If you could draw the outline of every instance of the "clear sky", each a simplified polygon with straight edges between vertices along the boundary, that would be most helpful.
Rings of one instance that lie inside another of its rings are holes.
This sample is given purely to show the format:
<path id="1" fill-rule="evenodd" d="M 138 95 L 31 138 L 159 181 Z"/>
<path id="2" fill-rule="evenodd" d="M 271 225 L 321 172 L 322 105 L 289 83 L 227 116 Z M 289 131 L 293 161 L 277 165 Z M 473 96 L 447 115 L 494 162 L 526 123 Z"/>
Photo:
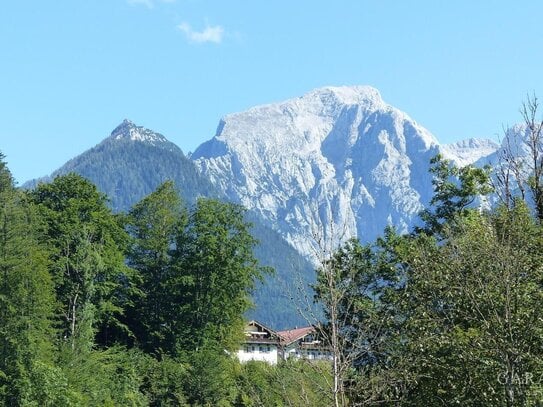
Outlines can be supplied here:
<path id="1" fill-rule="evenodd" d="M 8 165 L 19 183 L 51 172 L 72 157 L 102 141 L 125 117 L 163 134 L 187 152 L 213 136 L 220 117 L 259 104 L 284 100 L 325 85 L 370 85 L 379 89 L 385 101 L 404 111 L 445 143 L 469 137 L 497 137 L 503 126 L 519 121 L 519 108 L 527 93 L 543 94 L 542 1 L 458 0 L 407 1 L 399 0 L 289 0 L 260 1 L 238 0 L 5 0 L 0 9 L 0 149 L 7 157 Z"/>

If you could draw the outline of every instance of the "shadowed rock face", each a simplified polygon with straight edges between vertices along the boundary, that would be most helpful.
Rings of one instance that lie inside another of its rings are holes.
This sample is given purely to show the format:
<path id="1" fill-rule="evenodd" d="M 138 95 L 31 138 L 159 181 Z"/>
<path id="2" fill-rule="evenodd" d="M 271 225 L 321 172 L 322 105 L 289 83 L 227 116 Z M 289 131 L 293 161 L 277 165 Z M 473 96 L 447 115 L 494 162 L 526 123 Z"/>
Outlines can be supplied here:
<path id="1" fill-rule="evenodd" d="M 390 223 L 403 233 L 416 222 L 418 213 L 430 200 L 432 193 L 431 178 L 428 172 L 429 160 L 442 149 L 433 136 L 404 113 L 385 103 L 376 89 L 362 86 L 358 87 L 329 87 L 318 89 L 299 98 L 279 103 L 256 107 L 244 112 L 228 115 L 222 119 L 214 138 L 200 146 L 191 157 L 203 173 L 230 198 L 258 212 L 270 226 L 276 229 L 301 253 L 310 256 L 315 248 L 311 237 L 316 232 L 324 232 L 324 238 L 335 243 L 355 235 L 364 241 L 373 240 Z M 463 146 L 463 153 L 478 157 L 493 151 L 486 143 L 482 152 L 483 146 L 474 142 Z M 445 152 L 447 157 L 459 161 L 458 149 L 450 148 Z"/>

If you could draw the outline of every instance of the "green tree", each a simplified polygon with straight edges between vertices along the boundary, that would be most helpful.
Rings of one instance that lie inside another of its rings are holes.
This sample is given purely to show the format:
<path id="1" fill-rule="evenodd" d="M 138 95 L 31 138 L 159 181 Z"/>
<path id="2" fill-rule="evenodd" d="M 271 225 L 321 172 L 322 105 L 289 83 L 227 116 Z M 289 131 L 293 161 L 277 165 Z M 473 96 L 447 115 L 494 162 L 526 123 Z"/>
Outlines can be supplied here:
<path id="1" fill-rule="evenodd" d="M 317 283 L 315 287 L 315 299 L 323 308 L 326 319 L 319 332 L 325 346 L 329 348 L 333 356 L 332 375 L 334 381 L 331 387 L 332 401 L 335 405 L 367 405 L 383 403 L 387 400 L 397 400 L 402 391 L 403 383 L 402 372 L 396 362 L 391 357 L 396 347 L 403 342 L 400 334 L 405 317 L 398 305 L 398 294 L 404 287 L 406 279 L 406 267 L 400 256 L 401 248 L 409 238 L 400 236 L 391 228 L 386 228 L 384 237 L 377 240 L 374 244 L 362 245 L 355 238 L 348 241 L 317 269 Z"/>
<path id="2" fill-rule="evenodd" d="M 423 236 L 415 240 L 404 256 L 410 267 L 409 280 L 398 304 L 408 318 L 404 326 L 407 335 L 404 350 L 413 362 L 409 371 L 416 380 L 409 393 L 413 403 L 480 404 L 486 403 L 505 406 L 526 405 L 534 393 L 541 390 L 536 382 L 521 382 L 527 377 L 540 377 L 542 373 L 543 325 L 539 308 L 543 293 L 540 283 L 543 276 L 542 263 L 542 232 L 523 203 L 511 210 L 502 208 L 490 216 L 473 213 L 457 222 L 454 229 L 448 228 L 444 231 L 445 243 L 440 245 Z"/>
<path id="3" fill-rule="evenodd" d="M 54 307 L 54 299 L 52 281 L 47 269 L 47 257 L 45 251 L 38 241 L 39 225 L 34 208 L 24 199 L 24 195 L 14 188 L 12 178 L 0 153 L 0 404 L 14 406 L 25 405 L 40 405 L 47 406 L 63 404 L 63 379 L 59 371 L 53 366 L 53 336 L 52 319 Z"/>
<path id="4" fill-rule="evenodd" d="M 181 205 L 181 201 L 172 182 L 166 182 L 132 208 L 126 219 L 128 232 L 132 238 L 128 258 L 128 264 L 137 271 L 139 291 L 135 293 L 133 303 L 128 312 L 128 323 L 132 328 L 138 342 L 145 351 L 159 354 L 165 351 L 172 356 L 180 333 L 177 328 L 179 316 L 178 311 L 181 302 L 174 282 L 176 270 L 173 254 L 176 249 L 176 239 L 187 224 L 186 214 Z"/>
<path id="5" fill-rule="evenodd" d="M 352 376 L 345 382 L 349 402 L 355 405 L 487 405 L 502 406 L 535 405 L 541 401 L 541 383 L 537 382 L 543 374 L 543 321 L 539 305 L 543 299 L 541 283 L 543 276 L 543 231 L 524 203 L 519 201 L 512 209 L 502 207 L 487 215 L 472 211 L 452 219 L 452 227 L 444 223 L 439 240 L 425 234 L 401 237 L 389 233 L 372 247 L 371 253 L 357 244 L 350 243 L 336 253 L 332 260 L 338 276 L 344 276 L 337 285 L 347 287 L 345 301 L 348 307 L 339 307 L 339 319 L 345 322 L 340 331 L 345 358 L 355 350 L 354 343 L 363 345 L 350 365 Z"/>
<path id="6" fill-rule="evenodd" d="M 329 327 L 334 320 L 339 322 L 336 329 L 342 360 L 348 361 L 348 375 L 342 377 L 348 404 L 355 405 L 484 405 L 503 406 L 538 405 L 542 402 L 543 348 L 543 320 L 539 305 L 543 299 L 543 229 L 522 200 L 515 200 L 512 204 L 484 213 L 469 208 L 470 201 L 486 188 L 486 174 L 479 174 L 470 182 L 470 175 L 443 162 L 437 157 L 435 209 L 427 212 L 427 227 L 411 235 L 399 236 L 389 229 L 372 245 L 362 246 L 353 240 L 340 248 L 325 264 L 332 273 L 318 275 L 317 298 L 324 305 Z M 336 302 L 335 317 L 330 319 L 330 295 L 341 293 Z M 460 175 L 458 184 L 451 175 Z"/>
<path id="7" fill-rule="evenodd" d="M 168 182 L 163 184 L 153 193 L 134 206 L 127 218 L 127 230 L 133 238 L 129 256 L 129 265 L 139 272 L 141 294 L 135 301 L 130 313 L 132 326 L 138 340 L 146 351 L 157 354 L 164 353 L 175 356 L 204 349 L 209 352 L 212 348 L 232 350 L 236 348 L 239 342 L 243 324 L 243 315 L 251 306 L 250 295 L 256 280 L 261 278 L 263 269 L 259 267 L 253 253 L 253 248 L 256 242 L 249 232 L 250 224 L 244 220 L 244 210 L 239 206 L 208 199 L 200 199 L 190 213 L 184 209 L 172 183 Z"/>
<path id="8" fill-rule="evenodd" d="M 183 333 L 181 347 L 188 351 L 195 351 L 201 348 L 219 346 L 220 349 L 234 350 L 239 343 L 244 321 L 243 315 L 251 305 L 250 295 L 257 280 L 262 279 L 262 273 L 268 270 L 260 267 L 252 251 L 257 242 L 249 233 L 250 225 L 244 219 L 244 210 L 241 206 L 210 199 L 199 199 L 193 212 L 191 213 L 187 227 L 178 238 L 176 252 L 177 284 L 181 302 L 180 319 L 185 326 L 179 331 Z"/>
<path id="9" fill-rule="evenodd" d="M 424 231 L 428 234 L 439 234 L 442 230 L 444 224 L 452 222 L 459 215 L 465 215 L 478 197 L 488 195 L 492 190 L 490 183 L 490 168 L 480 168 L 470 165 L 459 168 L 455 166 L 438 154 L 430 160 L 431 166 L 430 171 L 434 177 L 432 181 L 434 188 L 434 195 L 430 202 L 431 208 L 423 210 L 420 215 L 425 224 Z"/>
<path id="10" fill-rule="evenodd" d="M 231 352 L 239 347 L 244 319 L 243 315 L 251 305 L 250 295 L 256 279 L 261 278 L 263 269 L 259 267 L 252 251 L 256 241 L 249 233 L 250 224 L 244 220 L 244 210 L 238 206 L 201 198 L 190 212 L 184 209 L 171 181 L 165 183 L 133 207 L 126 219 L 126 228 L 132 238 L 128 259 L 129 265 L 138 272 L 139 291 L 127 313 L 127 322 L 144 350 L 158 359 L 156 372 L 160 372 L 162 362 L 170 373 L 158 377 L 159 385 L 145 385 L 155 404 L 163 397 L 168 404 L 186 398 L 191 405 L 230 405 L 236 394 L 233 377 Z M 183 375 L 182 390 L 168 379 L 178 374 Z"/>
<path id="11" fill-rule="evenodd" d="M 108 343 L 108 331 L 125 328 L 120 322 L 119 317 L 123 311 L 122 307 L 123 293 L 130 285 L 130 271 L 124 264 L 123 248 L 126 243 L 127 236 L 119 222 L 107 206 L 106 197 L 99 193 L 94 185 L 76 174 L 70 174 L 65 176 L 57 177 L 52 183 L 40 185 L 30 193 L 31 198 L 38 206 L 47 226 L 43 240 L 49 248 L 50 267 L 59 307 L 57 317 L 63 340 L 74 350 L 88 350 L 95 344 L 95 337 L 98 332 L 104 343 Z"/>

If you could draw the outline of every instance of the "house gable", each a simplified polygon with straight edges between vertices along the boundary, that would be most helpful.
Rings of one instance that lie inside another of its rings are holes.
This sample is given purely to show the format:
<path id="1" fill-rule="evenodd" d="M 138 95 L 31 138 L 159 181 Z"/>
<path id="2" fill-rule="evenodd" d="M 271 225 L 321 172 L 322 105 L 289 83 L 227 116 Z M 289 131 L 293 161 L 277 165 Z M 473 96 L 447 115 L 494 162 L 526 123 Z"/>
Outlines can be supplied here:
<path id="1" fill-rule="evenodd" d="M 248 322 L 244 328 L 245 339 L 243 345 L 237 354 L 238 358 L 241 362 L 251 361 L 249 360 L 264 361 L 272 364 L 276 364 L 279 358 L 279 338 L 276 332 L 255 320 L 253 320 Z"/>

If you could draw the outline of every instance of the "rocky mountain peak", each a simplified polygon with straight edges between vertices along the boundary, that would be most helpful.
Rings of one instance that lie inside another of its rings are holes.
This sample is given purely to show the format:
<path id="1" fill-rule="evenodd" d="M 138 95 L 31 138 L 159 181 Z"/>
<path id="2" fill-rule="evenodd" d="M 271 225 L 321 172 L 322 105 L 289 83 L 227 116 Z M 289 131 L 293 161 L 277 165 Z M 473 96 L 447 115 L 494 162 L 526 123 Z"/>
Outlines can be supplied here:
<path id="1" fill-rule="evenodd" d="M 461 167 L 467 165 L 472 164 L 484 157 L 491 155 L 499 148 L 499 144 L 494 141 L 489 139 L 474 138 L 470 138 L 453 143 L 440 146 L 440 149 L 446 159 L 450 159 L 457 165 Z"/>
<path id="2" fill-rule="evenodd" d="M 153 131 L 142 126 L 139 126 L 127 119 L 124 119 L 112 132 L 109 138 L 111 140 L 127 140 L 143 142 L 154 144 L 168 142 L 168 140 L 162 135 Z"/>
<path id="3" fill-rule="evenodd" d="M 307 99 L 318 98 L 324 103 L 330 104 L 332 102 L 348 105 L 371 105 L 376 106 L 384 104 L 379 91 L 371 86 L 359 85 L 361 86 L 328 86 L 316 89 L 299 98 L 302 99 Z"/>
<path id="4" fill-rule="evenodd" d="M 432 192 L 431 178 L 427 175 L 430 158 L 437 154 L 439 145 L 434 136 L 404 113 L 383 101 L 378 91 L 368 86 L 328 87 L 316 89 L 298 98 L 252 108 L 246 111 L 225 116 L 219 125 L 215 137 L 198 148 L 191 157 L 199 168 L 230 198 L 257 212 L 303 254 L 310 255 L 314 248 L 310 238 L 317 231 L 321 231 L 326 239 L 337 240 L 357 236 L 365 241 L 374 239 L 388 223 L 397 226 L 399 231 L 405 231 L 415 220 L 419 211 L 428 203 Z"/>

